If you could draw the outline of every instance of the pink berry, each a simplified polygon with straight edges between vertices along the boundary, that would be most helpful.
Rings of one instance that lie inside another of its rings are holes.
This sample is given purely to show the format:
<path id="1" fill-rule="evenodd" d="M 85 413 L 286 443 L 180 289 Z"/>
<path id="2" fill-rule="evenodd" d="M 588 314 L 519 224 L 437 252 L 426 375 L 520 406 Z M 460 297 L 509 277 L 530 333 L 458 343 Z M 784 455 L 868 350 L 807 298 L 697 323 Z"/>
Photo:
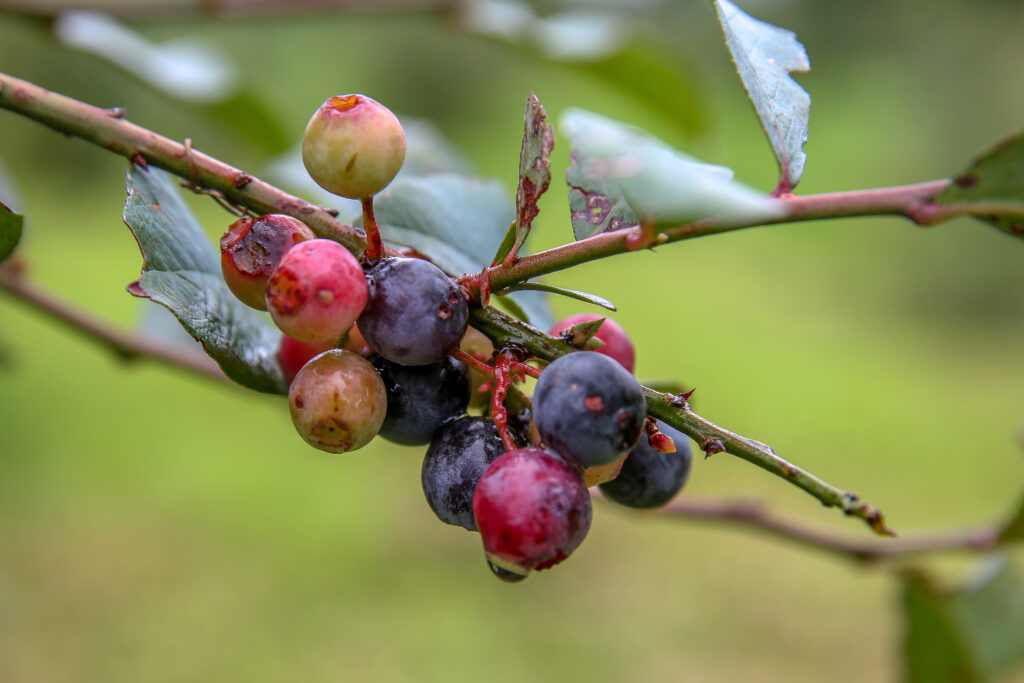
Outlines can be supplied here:
<path id="1" fill-rule="evenodd" d="M 354 256 L 338 243 L 325 239 L 313 239 L 296 245 L 287 252 L 269 279 L 266 290 L 267 308 L 278 327 L 286 334 L 298 340 L 313 343 L 335 342 L 350 328 L 361 313 L 366 303 L 368 291 L 363 271 Z"/>
<path id="2" fill-rule="evenodd" d="M 618 362 L 629 372 L 634 372 L 635 366 L 635 351 L 631 340 L 623 328 L 612 319 L 606 318 L 595 335 L 604 345 L 594 351 L 610 357 Z M 598 314 L 584 313 L 568 317 L 555 324 L 548 333 L 553 336 L 558 336 L 571 327 L 606 317 Z"/>
<path id="3" fill-rule="evenodd" d="M 265 290 L 269 278 L 286 251 L 298 242 L 313 239 L 316 235 L 301 221 L 283 214 L 268 214 L 255 219 L 244 217 L 233 223 L 220 241 L 222 270 L 225 281 L 233 294 L 248 306 L 261 310 L 266 310 Z"/>
<path id="4" fill-rule="evenodd" d="M 474 517 L 482 538 L 488 561 L 504 570 L 524 575 L 533 570 L 547 569 L 563 561 L 579 546 L 589 530 L 592 513 L 590 497 L 579 472 L 558 456 L 539 448 L 529 447 L 510 451 L 497 458 L 486 470 L 478 483 L 473 500 Z"/>
<path id="5" fill-rule="evenodd" d="M 384 383 L 377 372 L 367 360 L 353 353 L 340 349 L 332 349 L 317 356 L 304 365 L 291 384 L 289 391 L 289 405 L 293 423 L 303 439 L 316 448 L 333 453 L 340 453 L 355 450 L 369 443 L 379 431 L 387 412 L 387 398 Z"/>

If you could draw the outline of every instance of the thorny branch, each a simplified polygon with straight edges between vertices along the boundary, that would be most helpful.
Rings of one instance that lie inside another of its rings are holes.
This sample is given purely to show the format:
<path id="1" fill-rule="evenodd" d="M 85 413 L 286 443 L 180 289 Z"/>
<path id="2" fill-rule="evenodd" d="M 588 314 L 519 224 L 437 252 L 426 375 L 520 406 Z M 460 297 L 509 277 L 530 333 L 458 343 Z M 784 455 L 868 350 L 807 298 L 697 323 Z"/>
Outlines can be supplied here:
<path id="1" fill-rule="evenodd" d="M 358 256 L 367 246 L 362 232 L 335 220 L 328 210 L 305 202 L 222 162 L 125 120 L 120 110 L 101 109 L 46 90 L 28 82 L 0 73 L 0 106 L 42 123 L 56 130 L 88 140 L 134 161 L 142 160 L 180 176 L 197 187 L 216 192 L 230 202 L 258 213 L 286 213 L 306 222 L 317 234 L 337 240 Z M 950 181 L 938 180 L 914 185 L 798 197 L 788 195 L 774 200 L 783 211 L 759 217 L 718 216 L 664 230 L 657 236 L 660 244 L 763 225 L 854 216 L 885 215 L 901 216 L 922 224 L 931 224 L 948 216 L 936 211 L 934 200 Z M 827 506 L 840 508 L 845 514 L 865 520 L 878 534 L 891 534 L 880 511 L 777 456 L 768 446 L 725 430 L 692 412 L 684 398 L 645 389 L 650 413 L 693 437 L 708 454 L 726 451 L 783 478 L 806 491 Z M 496 290 L 582 263 L 626 252 L 643 236 L 640 227 L 596 236 L 520 258 L 510 265 L 499 264 L 463 280 L 474 295 L 481 295 L 479 283 L 488 282 Z M 473 324 L 497 341 L 510 341 L 522 345 L 538 358 L 549 360 L 575 350 L 567 344 L 487 307 L 473 310 Z"/>

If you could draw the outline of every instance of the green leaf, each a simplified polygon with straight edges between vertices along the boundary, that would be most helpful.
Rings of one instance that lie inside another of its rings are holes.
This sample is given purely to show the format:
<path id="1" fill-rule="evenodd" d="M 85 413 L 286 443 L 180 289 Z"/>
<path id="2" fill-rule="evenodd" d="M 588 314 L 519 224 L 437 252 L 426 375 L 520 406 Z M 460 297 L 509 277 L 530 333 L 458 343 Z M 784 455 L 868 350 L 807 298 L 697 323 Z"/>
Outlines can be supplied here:
<path id="1" fill-rule="evenodd" d="M 127 196 L 123 217 L 138 243 L 143 256 L 142 276 L 128 287 L 130 293 L 153 300 L 169 309 L 193 337 L 202 343 L 204 349 L 232 380 L 255 390 L 268 393 L 286 393 L 287 385 L 275 357 L 281 334 L 269 323 L 267 316 L 244 305 L 233 296 L 223 280 L 217 253 L 182 200 L 173 177 L 161 171 L 133 165 L 127 177 Z"/>
<path id="2" fill-rule="evenodd" d="M 515 218 L 515 207 L 502 185 L 496 181 L 453 174 L 436 174 L 396 180 L 374 200 L 374 212 L 383 238 L 388 244 L 411 247 L 430 257 L 433 262 L 448 273 L 455 276 L 477 272 L 490 265 L 496 248 Z M 543 297 L 531 292 L 513 295 L 515 299 L 537 326 L 552 318 Z"/>
<path id="3" fill-rule="evenodd" d="M 11 255 L 19 242 L 22 234 L 23 226 L 23 216 L 14 212 L 1 202 L 0 205 L 0 263 Z"/>
<path id="4" fill-rule="evenodd" d="M 790 73 L 807 71 L 811 68 L 805 49 L 792 32 L 752 18 L 728 0 L 715 0 L 715 8 L 740 77 L 771 144 L 780 170 L 779 191 L 788 192 L 797 186 L 804 169 L 806 158 L 803 148 L 807 140 L 810 104 L 811 100 L 806 91 L 791 78 Z"/>
<path id="5" fill-rule="evenodd" d="M 545 111 L 535 94 L 531 92 L 527 100 L 519 170 L 519 182 L 516 195 L 516 230 L 515 241 L 508 255 L 514 259 L 523 245 L 531 229 L 533 221 L 539 213 L 538 202 L 541 196 L 547 191 L 551 181 L 550 156 L 554 146 L 554 133 Z"/>
<path id="6" fill-rule="evenodd" d="M 973 581 L 952 590 L 944 590 L 926 577 L 916 576 L 905 578 L 903 588 L 903 603 L 907 629 L 904 650 L 907 681 L 937 682 L 988 681 L 1024 662 L 1024 583 L 1018 568 L 1004 558 L 996 558 L 983 564 L 981 572 Z"/>
<path id="7" fill-rule="evenodd" d="M 568 289 L 536 282 L 524 282 L 513 286 L 504 291 L 508 292 L 525 291 L 539 291 L 563 296 L 595 305 L 611 311 L 617 311 L 616 306 L 610 301 L 600 296 L 576 290 Z"/>
<path id="8" fill-rule="evenodd" d="M 566 171 L 574 234 L 580 239 L 604 232 L 633 227 L 642 219 L 652 221 L 657 226 L 684 224 L 714 215 L 774 217 L 781 211 L 774 201 L 735 181 L 731 169 L 697 161 L 641 130 L 584 110 L 571 109 L 563 113 L 562 127 L 572 138 L 571 158 L 574 164 Z"/>
<path id="9" fill-rule="evenodd" d="M 990 214 L 975 216 L 1011 235 L 1024 238 L 1024 132 L 1003 141 L 977 159 L 968 169 L 958 175 L 936 200 L 940 204 L 974 204 L 979 211 Z"/>

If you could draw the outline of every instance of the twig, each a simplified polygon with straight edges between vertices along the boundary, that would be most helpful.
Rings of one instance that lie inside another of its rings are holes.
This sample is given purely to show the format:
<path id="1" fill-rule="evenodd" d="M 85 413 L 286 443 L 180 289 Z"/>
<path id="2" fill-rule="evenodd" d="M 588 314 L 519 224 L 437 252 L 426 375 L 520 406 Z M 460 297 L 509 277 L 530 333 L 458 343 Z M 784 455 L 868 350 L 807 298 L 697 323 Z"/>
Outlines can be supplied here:
<path id="1" fill-rule="evenodd" d="M 132 160 L 143 159 L 148 163 L 170 172 L 201 187 L 216 191 L 235 204 L 247 207 L 259 214 L 284 213 L 303 221 L 320 236 L 336 240 L 358 255 L 365 249 L 365 240 L 356 228 L 339 222 L 325 209 L 294 196 L 205 154 L 134 124 L 120 117 L 111 116 L 111 112 L 44 89 L 29 82 L 0 73 L 0 106 L 45 124 L 56 130 L 85 139 Z"/>
<path id="2" fill-rule="evenodd" d="M 839 536 L 776 513 L 758 503 L 742 501 L 723 501 L 683 497 L 674 501 L 659 511 L 663 515 L 676 518 L 731 523 L 791 541 L 803 546 L 820 550 L 861 562 L 873 562 L 920 554 L 943 552 L 986 552 L 996 549 L 999 533 L 994 525 L 956 531 L 910 535 L 899 539 L 868 541 Z"/>
<path id="3" fill-rule="evenodd" d="M 846 515 L 862 519 L 879 535 L 892 535 L 880 510 L 859 500 L 857 496 L 834 486 L 777 456 L 771 448 L 764 444 L 736 434 L 718 426 L 693 412 L 686 401 L 677 396 L 659 393 L 645 387 L 648 413 L 691 436 L 709 455 L 715 452 L 728 452 L 781 477 L 812 495 L 827 507 L 839 507 Z M 549 361 L 576 350 L 562 339 L 549 336 L 530 326 L 492 308 L 471 310 L 471 325 L 499 342 L 511 342 L 521 345 L 532 355 Z"/>
<path id="4" fill-rule="evenodd" d="M 0 268 L 0 290 L 6 291 L 16 299 L 44 313 L 53 320 L 78 333 L 104 346 L 121 360 L 132 361 L 143 359 L 152 359 L 209 378 L 235 385 L 222 372 L 213 360 L 199 351 L 191 351 L 176 345 L 119 330 L 98 319 L 83 313 L 49 293 L 29 283 L 8 268 Z"/>

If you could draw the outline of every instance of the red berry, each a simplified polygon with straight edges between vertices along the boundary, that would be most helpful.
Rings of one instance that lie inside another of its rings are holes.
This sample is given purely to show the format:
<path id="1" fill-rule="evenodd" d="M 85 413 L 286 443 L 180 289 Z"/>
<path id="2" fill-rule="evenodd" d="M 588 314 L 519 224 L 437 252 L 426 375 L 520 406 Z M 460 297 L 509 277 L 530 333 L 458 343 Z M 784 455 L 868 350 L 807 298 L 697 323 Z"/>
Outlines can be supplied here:
<path id="1" fill-rule="evenodd" d="M 604 345 L 594 351 L 610 357 L 617 361 L 630 372 L 634 372 L 635 366 L 635 351 L 631 340 L 623 328 L 613 320 L 606 318 L 595 335 Z M 553 336 L 558 336 L 571 327 L 582 323 L 594 321 L 606 317 L 598 314 L 584 313 L 568 317 L 555 324 L 548 333 Z"/>
<path id="2" fill-rule="evenodd" d="M 287 380 L 290 384 L 304 365 L 314 357 L 334 347 L 331 342 L 317 343 L 303 342 L 283 334 L 277 353 L 277 360 Z"/>
<path id="3" fill-rule="evenodd" d="M 336 342 L 338 338 L 351 328 L 366 304 L 368 291 L 363 271 L 354 256 L 338 243 L 325 239 L 313 239 L 296 245 L 287 252 L 271 276 L 266 289 L 267 308 L 278 327 L 286 334 L 298 340 L 314 343 Z"/>
<path id="4" fill-rule="evenodd" d="M 316 235 L 301 221 L 283 214 L 268 214 L 255 219 L 244 217 L 233 223 L 220 241 L 222 270 L 225 281 L 232 293 L 248 306 L 266 311 L 265 289 L 269 278 L 286 251 L 298 242 L 313 239 Z"/>
<path id="5" fill-rule="evenodd" d="M 531 571 L 550 568 L 568 557 L 580 544 L 589 530 L 592 513 L 590 497 L 578 471 L 556 455 L 539 448 L 528 447 L 510 451 L 497 458 L 486 470 L 480 480 L 473 498 L 474 517 L 482 538 L 488 561 L 504 570 L 524 575 Z"/>

